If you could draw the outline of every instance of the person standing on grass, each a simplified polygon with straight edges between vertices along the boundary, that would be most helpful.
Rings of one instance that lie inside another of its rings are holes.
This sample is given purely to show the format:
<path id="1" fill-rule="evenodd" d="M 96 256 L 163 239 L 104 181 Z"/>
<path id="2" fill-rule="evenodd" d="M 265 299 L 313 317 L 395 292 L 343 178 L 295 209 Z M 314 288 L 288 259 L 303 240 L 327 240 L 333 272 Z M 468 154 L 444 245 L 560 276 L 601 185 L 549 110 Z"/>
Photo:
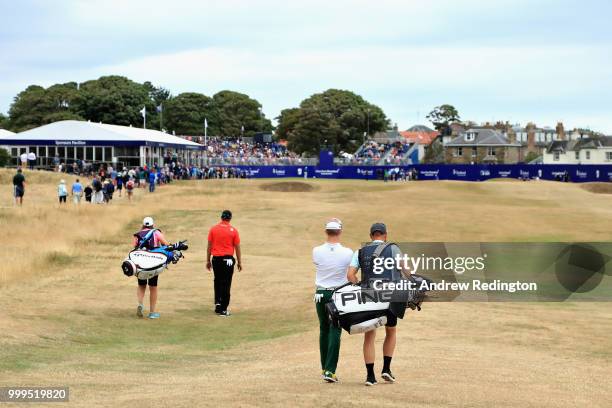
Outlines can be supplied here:
<path id="1" fill-rule="evenodd" d="M 16 205 L 22 206 L 23 202 L 23 197 L 25 193 L 25 188 L 26 180 L 21 168 L 17 168 L 17 172 L 13 178 L 14 196 Z"/>
<path id="2" fill-rule="evenodd" d="M 80 204 L 83 193 L 83 187 L 80 182 L 78 178 L 72 185 L 71 191 L 73 198 L 74 204 Z"/>
<path id="3" fill-rule="evenodd" d="M 101 204 L 103 201 L 103 187 L 102 183 L 98 177 L 99 176 L 94 176 L 92 182 L 93 194 L 92 199 L 92 203 L 97 204 Z"/>
<path id="4" fill-rule="evenodd" d="M 28 163 L 28 153 L 25 152 L 20 155 L 21 167 L 23 169 L 27 169 Z"/>
<path id="5" fill-rule="evenodd" d="M 123 185 L 123 176 L 120 174 L 118 174 L 116 178 L 116 188 L 118 192 L 119 197 L 123 196 L 122 195 Z"/>
<path id="6" fill-rule="evenodd" d="M 148 180 L 149 182 L 149 192 L 151 193 L 155 191 L 156 175 L 155 171 L 152 168 L 149 172 Z"/>
<path id="7" fill-rule="evenodd" d="M 92 198 L 93 190 L 91 186 L 92 185 L 87 185 L 84 190 L 85 200 L 90 203 L 92 202 Z"/>
<path id="8" fill-rule="evenodd" d="M 28 162 L 30 170 L 34 170 L 36 163 L 37 155 L 32 151 L 28 153 Z"/>
<path id="9" fill-rule="evenodd" d="M 126 193 L 129 201 L 131 202 L 135 185 L 134 180 L 131 178 L 127 181 L 126 186 Z"/>
<path id="10" fill-rule="evenodd" d="M 163 245 L 169 245 L 161 231 L 155 228 L 153 218 L 147 217 L 143 219 L 143 225 L 140 231 L 134 235 L 134 248 L 151 250 L 159 247 Z M 158 293 L 157 288 L 159 275 L 147 280 L 138 279 L 137 298 L 138 302 L 137 311 L 137 315 L 140 319 L 144 317 L 144 298 L 147 286 L 149 286 L 150 306 L 148 317 L 150 319 L 158 319 L 161 315 L 155 311 Z"/>
<path id="11" fill-rule="evenodd" d="M 215 313 L 220 316 L 230 316 L 228 309 L 230 301 L 230 293 L 234 267 L 237 257 L 237 265 L 238 271 L 242 271 L 240 240 L 239 233 L 230 223 L 232 218 L 232 214 L 230 210 L 224 210 L 221 215 L 221 221 L 209 230 L 206 263 L 206 268 L 211 272 L 211 267 L 214 274 L 214 289 Z M 235 252 L 236 258 L 233 257 Z"/>
<path id="12" fill-rule="evenodd" d="M 347 270 L 353 254 L 352 250 L 341 245 L 340 240 L 343 225 L 339 219 L 331 219 L 324 225 L 327 238 L 325 243 L 313 249 L 312 256 L 316 269 L 316 292 L 314 297 L 317 315 L 319 320 L 319 343 L 321 367 L 324 381 L 331 383 L 338 382 L 336 371 L 339 356 L 341 335 L 341 329 L 332 326 L 327 316 L 326 305 L 330 300 L 335 289 L 347 283 Z"/>
<path id="13" fill-rule="evenodd" d="M 370 229 L 370 242 L 354 253 L 348 269 L 347 279 L 352 283 L 358 283 L 357 273 L 361 268 L 361 282 L 364 287 L 371 288 L 370 281 L 397 281 L 402 271 L 397 269 L 395 260 L 402 256 L 400 248 L 394 243 L 387 244 L 387 229 L 385 223 L 374 223 Z M 385 328 L 385 339 L 383 345 L 383 367 L 381 375 L 385 381 L 391 383 L 395 382 L 395 377 L 391 374 L 390 366 L 396 343 L 396 335 L 397 317 L 391 313 L 388 313 Z M 367 372 L 366 386 L 374 386 L 377 382 L 374 371 L 375 349 L 375 343 L 376 329 L 364 334 L 363 354 Z M 374 257 L 384 260 L 381 265 L 387 265 L 386 258 L 391 258 L 393 267 L 389 268 L 385 266 L 383 272 L 374 272 Z M 382 250 L 379 256 L 374 255 L 380 246 Z"/>
<path id="14" fill-rule="evenodd" d="M 59 204 L 66 203 L 68 193 L 65 181 L 63 178 L 58 186 L 58 192 Z"/>

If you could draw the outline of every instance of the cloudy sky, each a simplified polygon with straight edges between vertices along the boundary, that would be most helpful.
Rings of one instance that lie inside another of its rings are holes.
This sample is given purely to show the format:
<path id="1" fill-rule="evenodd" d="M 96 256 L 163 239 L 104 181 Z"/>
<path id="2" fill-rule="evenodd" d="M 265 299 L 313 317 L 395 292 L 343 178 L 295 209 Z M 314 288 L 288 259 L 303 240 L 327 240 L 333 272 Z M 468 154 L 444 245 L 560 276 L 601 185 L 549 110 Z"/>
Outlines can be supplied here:
<path id="1" fill-rule="evenodd" d="M 533 121 L 540 125 L 554 126 L 560 119 L 570 127 L 589 127 L 612 134 L 612 31 L 609 20 L 612 13 L 612 2 L 605 0 L 328 0 L 324 1 L 230 0 L 215 1 L 67 0 L 0 0 L 0 112 L 7 112 L 14 96 L 29 84 L 50 85 L 57 82 L 82 81 L 109 74 L 123 75 L 140 82 L 147 80 L 170 89 L 175 94 L 189 90 L 211 95 L 226 88 L 247 93 L 261 102 L 268 117 L 276 117 L 281 109 L 298 105 L 303 98 L 331 87 L 353 90 L 382 108 L 402 129 L 424 120 L 425 114 L 438 104 L 455 104 L 463 118 L 477 121 L 508 120 L 514 123 Z"/>

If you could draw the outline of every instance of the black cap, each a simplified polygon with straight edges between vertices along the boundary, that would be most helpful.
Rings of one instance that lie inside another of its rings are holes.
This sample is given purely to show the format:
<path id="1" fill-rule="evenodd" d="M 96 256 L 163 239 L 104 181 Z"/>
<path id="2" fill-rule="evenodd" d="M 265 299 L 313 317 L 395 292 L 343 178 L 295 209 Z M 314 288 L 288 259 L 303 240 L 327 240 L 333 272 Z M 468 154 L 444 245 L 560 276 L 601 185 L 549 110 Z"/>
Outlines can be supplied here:
<path id="1" fill-rule="evenodd" d="M 224 220 L 231 220 L 232 218 L 232 212 L 229 210 L 224 210 L 221 215 L 221 219 Z"/>
<path id="2" fill-rule="evenodd" d="M 386 225 L 383 223 L 373 223 L 370 229 L 370 233 L 371 235 L 377 232 L 384 234 L 388 234 L 387 233 Z"/>

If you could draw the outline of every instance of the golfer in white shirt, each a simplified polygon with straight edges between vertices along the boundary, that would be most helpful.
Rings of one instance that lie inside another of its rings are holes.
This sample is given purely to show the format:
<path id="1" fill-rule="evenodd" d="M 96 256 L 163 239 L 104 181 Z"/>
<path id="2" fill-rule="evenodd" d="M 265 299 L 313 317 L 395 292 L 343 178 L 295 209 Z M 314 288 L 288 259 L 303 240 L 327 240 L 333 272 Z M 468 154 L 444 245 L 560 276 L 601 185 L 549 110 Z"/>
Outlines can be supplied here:
<path id="1" fill-rule="evenodd" d="M 316 267 L 316 291 L 315 295 L 316 309 L 320 326 L 320 334 L 319 339 L 320 355 L 323 378 L 326 382 L 333 383 L 337 382 L 336 371 L 339 356 L 341 329 L 333 327 L 330 323 L 327 316 L 326 305 L 330 300 L 334 290 L 338 287 L 347 283 L 346 273 L 352 257 L 352 250 L 339 244 L 342 231 L 342 222 L 336 218 L 326 222 L 325 231 L 328 238 L 325 243 L 313 249 L 313 262 Z"/>

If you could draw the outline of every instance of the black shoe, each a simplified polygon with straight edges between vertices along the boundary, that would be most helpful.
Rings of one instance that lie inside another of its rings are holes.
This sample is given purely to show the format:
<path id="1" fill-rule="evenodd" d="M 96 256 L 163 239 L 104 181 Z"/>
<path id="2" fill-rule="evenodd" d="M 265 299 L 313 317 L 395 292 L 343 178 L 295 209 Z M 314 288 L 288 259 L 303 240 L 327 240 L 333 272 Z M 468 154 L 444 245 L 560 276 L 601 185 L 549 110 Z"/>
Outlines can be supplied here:
<path id="1" fill-rule="evenodd" d="M 365 384 L 367 386 L 372 386 L 377 384 L 377 380 L 376 380 L 375 376 L 367 376 L 367 378 Z"/>
<path id="2" fill-rule="evenodd" d="M 395 382 L 395 378 L 392 374 L 390 370 L 388 371 L 382 372 L 381 377 L 386 381 L 391 383 Z"/>

